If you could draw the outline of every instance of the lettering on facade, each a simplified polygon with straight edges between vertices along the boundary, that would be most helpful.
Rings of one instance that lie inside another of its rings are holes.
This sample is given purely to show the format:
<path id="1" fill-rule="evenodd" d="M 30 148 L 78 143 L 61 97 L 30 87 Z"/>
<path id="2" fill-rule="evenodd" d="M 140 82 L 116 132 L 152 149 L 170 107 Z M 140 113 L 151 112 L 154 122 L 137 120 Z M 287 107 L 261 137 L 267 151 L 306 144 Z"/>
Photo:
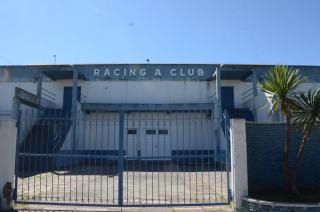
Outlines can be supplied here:
<path id="1" fill-rule="evenodd" d="M 173 78 L 195 77 L 203 77 L 205 74 L 205 70 L 202 68 L 174 68 L 163 70 L 160 68 L 156 68 L 148 71 L 144 68 L 116 68 L 112 69 L 108 68 L 103 69 L 99 68 L 94 68 L 93 71 L 93 76 L 96 78 L 114 78 L 112 77 L 119 78 L 117 77 L 124 78 L 141 77 L 158 78 L 166 77 Z"/>

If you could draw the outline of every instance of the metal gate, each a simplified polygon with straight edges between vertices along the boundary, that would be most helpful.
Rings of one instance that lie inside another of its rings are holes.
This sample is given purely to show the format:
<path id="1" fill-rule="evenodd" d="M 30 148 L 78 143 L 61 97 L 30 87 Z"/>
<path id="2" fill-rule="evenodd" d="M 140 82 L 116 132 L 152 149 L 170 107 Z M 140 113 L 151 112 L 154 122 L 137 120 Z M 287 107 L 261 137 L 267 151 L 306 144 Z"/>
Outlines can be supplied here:
<path id="1" fill-rule="evenodd" d="M 18 121 L 18 132 L 16 162 L 16 181 L 15 200 L 20 203 L 62 204 L 75 205 L 135 206 L 211 205 L 222 204 L 228 204 L 230 200 L 229 179 L 229 173 L 228 136 L 223 136 L 222 151 L 216 151 L 216 145 L 213 116 L 210 109 L 193 110 L 104 112 L 78 113 L 76 126 L 72 125 L 70 112 L 60 110 L 46 110 L 40 115 L 36 112 L 25 111 L 20 113 Z"/>

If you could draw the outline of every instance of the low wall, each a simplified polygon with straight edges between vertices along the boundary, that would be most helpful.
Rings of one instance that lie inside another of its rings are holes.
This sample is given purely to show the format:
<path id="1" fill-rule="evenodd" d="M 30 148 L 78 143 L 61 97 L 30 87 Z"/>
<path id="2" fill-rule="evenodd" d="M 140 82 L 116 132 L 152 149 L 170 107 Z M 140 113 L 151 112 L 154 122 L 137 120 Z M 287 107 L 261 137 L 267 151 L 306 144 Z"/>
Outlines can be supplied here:
<path id="1" fill-rule="evenodd" d="M 283 149 L 285 137 L 285 124 L 265 123 L 256 123 L 246 122 L 247 148 L 248 170 L 248 179 L 249 195 L 256 192 L 279 189 L 283 188 L 283 168 L 282 170 Z M 320 188 L 320 128 L 319 124 L 314 131 L 309 142 L 306 144 L 304 152 L 303 152 L 300 175 L 298 179 L 298 186 L 311 189 Z M 292 129 L 292 145 L 290 153 L 290 166 L 293 167 L 295 163 L 295 157 L 298 145 L 302 137 L 302 132 L 296 129 Z"/>
<path id="2" fill-rule="evenodd" d="M 242 208 L 246 210 L 246 211 L 255 212 L 265 211 L 272 212 L 290 212 L 295 211 L 300 212 L 298 211 L 309 212 L 315 212 L 320 211 L 320 205 L 318 204 L 300 204 L 290 203 L 272 202 L 254 199 L 252 198 L 242 198 Z"/>
<path id="3" fill-rule="evenodd" d="M 0 152 L 0 196 L 3 200 L 2 195 L 2 191 L 3 187 L 6 182 L 12 182 L 12 188 L 14 185 L 15 161 L 16 143 L 16 124 L 15 120 L 9 119 L 0 119 L 0 145 L 1 143 Z M 4 208 L 4 202 L 2 201 L 2 205 Z"/>

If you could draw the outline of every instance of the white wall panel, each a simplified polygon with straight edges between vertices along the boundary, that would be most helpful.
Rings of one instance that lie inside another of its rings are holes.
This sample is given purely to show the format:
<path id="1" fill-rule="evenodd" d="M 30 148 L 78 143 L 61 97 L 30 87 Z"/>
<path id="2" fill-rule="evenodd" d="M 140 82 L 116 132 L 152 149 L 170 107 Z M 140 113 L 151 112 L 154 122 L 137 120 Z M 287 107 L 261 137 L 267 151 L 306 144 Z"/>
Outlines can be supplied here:
<path id="1" fill-rule="evenodd" d="M 1 93 L 0 98 L 0 111 L 12 111 L 13 97 L 14 97 L 15 87 L 19 87 L 25 90 L 34 94 L 36 94 L 37 87 L 36 83 L 32 83 L 26 82 L 23 83 L 17 82 L 13 83 L 0 83 L 0 89 Z"/>
<path id="2" fill-rule="evenodd" d="M 172 150 L 202 150 L 215 149 L 216 143 L 213 131 L 213 121 L 207 118 L 206 113 L 193 113 L 131 113 L 125 115 L 124 130 L 124 149 L 128 152 L 130 156 L 138 156 L 138 150 L 141 150 L 141 156 L 150 152 L 147 148 L 152 148 L 151 142 L 161 150 L 159 156 L 170 156 Z M 116 113 L 94 113 L 86 115 L 85 119 L 80 119 L 78 126 L 78 134 L 76 148 L 78 150 L 118 150 L 119 132 L 119 115 Z M 61 150 L 71 150 L 72 145 L 71 129 Z M 137 129 L 137 135 L 133 137 L 127 134 L 127 129 Z M 156 134 L 152 135 L 146 135 L 146 130 L 156 130 Z M 160 135 L 158 130 L 168 130 L 168 135 Z M 154 155 L 157 155 L 157 148 L 154 148 Z"/>
<path id="3" fill-rule="evenodd" d="M 86 94 L 87 98 L 87 102 L 98 103 L 204 103 L 209 102 L 210 96 L 210 82 L 190 81 L 157 81 L 114 81 L 92 82 L 87 82 L 87 89 Z"/>

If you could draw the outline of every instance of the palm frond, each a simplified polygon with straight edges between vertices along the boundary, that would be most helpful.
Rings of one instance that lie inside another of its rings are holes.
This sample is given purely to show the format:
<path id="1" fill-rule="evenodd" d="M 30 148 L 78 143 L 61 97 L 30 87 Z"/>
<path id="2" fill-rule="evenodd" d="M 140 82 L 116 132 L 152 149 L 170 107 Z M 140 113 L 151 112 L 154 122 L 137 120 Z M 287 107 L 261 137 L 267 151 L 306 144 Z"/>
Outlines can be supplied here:
<path id="1" fill-rule="evenodd" d="M 265 79 L 259 86 L 261 90 L 265 93 L 271 104 L 270 113 L 279 112 L 287 116 L 290 111 L 288 111 L 291 107 L 296 90 L 306 79 L 300 75 L 298 69 L 293 70 L 293 69 L 286 66 L 281 65 L 273 66 L 270 71 L 265 74 Z"/>
<path id="2" fill-rule="evenodd" d="M 301 126 L 305 130 L 309 130 L 313 128 L 316 124 L 320 117 L 320 89 L 318 89 L 314 91 L 309 90 L 307 93 L 300 92 L 295 94 L 295 97 L 292 109 L 292 115 L 293 121 Z"/>

